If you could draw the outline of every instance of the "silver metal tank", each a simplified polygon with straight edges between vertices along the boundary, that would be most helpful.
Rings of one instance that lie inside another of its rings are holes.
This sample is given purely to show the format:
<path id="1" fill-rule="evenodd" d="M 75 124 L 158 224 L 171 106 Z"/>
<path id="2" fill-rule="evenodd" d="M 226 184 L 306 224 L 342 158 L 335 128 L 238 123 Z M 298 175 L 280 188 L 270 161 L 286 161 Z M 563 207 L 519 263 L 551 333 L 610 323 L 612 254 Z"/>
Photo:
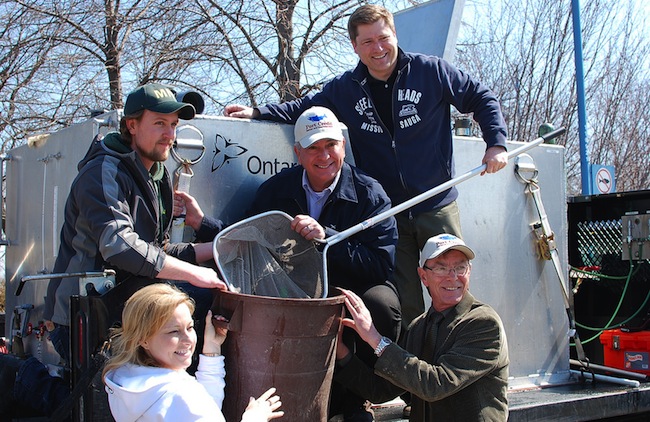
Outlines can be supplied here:
<path id="1" fill-rule="evenodd" d="M 463 237 L 477 253 L 472 272 L 471 291 L 478 298 L 494 306 L 501 316 L 508 336 L 510 359 L 510 387 L 514 389 L 565 383 L 570 378 L 568 324 L 559 282 L 551 263 L 538 258 L 531 224 L 540 219 L 531 199 L 524 191 L 524 185 L 515 177 L 513 162 L 497 174 L 473 178 L 458 185 Z M 77 172 L 77 164 L 83 157 L 96 133 L 116 130 L 119 112 L 111 112 L 52 134 L 45 143 L 37 147 L 23 146 L 11 150 L 6 156 L 6 233 L 7 325 L 5 335 L 9 340 L 16 334 L 23 337 L 26 351 L 37 356 L 46 363 L 56 363 L 58 358 L 51 345 L 38 331 L 42 316 L 47 280 L 27 282 L 19 297 L 13 295 L 22 277 L 51 272 L 57 254 L 64 207 L 70 185 Z M 187 160 L 192 171 L 189 190 L 206 213 L 232 224 L 242 218 L 258 185 L 284 168 L 296 164 L 293 149 L 293 126 L 280 124 L 201 115 L 189 122 L 180 122 L 178 148 L 166 164 L 171 172 L 177 172 L 181 160 Z M 567 266 L 567 229 L 564 148 L 554 145 L 541 145 L 528 153 L 539 170 L 539 184 L 565 274 Z M 456 137 L 454 141 L 457 174 L 461 174 L 480 165 L 486 144 L 478 138 Z M 13 309 L 25 316 L 17 328 L 10 323 Z M 514 142 L 508 145 L 511 150 L 521 144 Z M 28 335 L 28 322 L 35 329 Z"/>

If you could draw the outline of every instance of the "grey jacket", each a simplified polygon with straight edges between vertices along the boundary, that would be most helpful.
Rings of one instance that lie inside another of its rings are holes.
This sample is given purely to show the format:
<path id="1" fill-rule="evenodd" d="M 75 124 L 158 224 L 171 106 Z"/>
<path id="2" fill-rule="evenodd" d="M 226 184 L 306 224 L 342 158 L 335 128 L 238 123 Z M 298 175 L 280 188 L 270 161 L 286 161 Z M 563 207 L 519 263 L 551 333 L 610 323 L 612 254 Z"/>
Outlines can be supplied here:
<path id="1" fill-rule="evenodd" d="M 192 262 L 196 261 L 192 244 L 168 244 L 168 231 L 171 226 L 173 201 L 173 193 L 169 174 L 161 162 L 154 165 L 155 174 L 149 173 L 135 152 L 123 141 L 118 133 L 109 133 L 104 140 L 94 140 L 84 159 L 78 164 L 79 172 L 73 183 L 65 206 L 64 223 L 61 232 L 59 252 L 53 269 L 53 273 L 66 273 L 100 271 L 106 268 L 116 269 L 117 281 L 121 282 L 132 276 L 154 279 L 162 268 L 167 254 Z M 47 292 L 44 317 L 62 325 L 69 325 L 69 296 L 79 293 L 78 278 L 51 279 Z"/>
<path id="2" fill-rule="evenodd" d="M 389 400 L 406 391 L 412 392 L 410 421 L 424 422 L 439 421 L 506 421 L 508 416 L 507 399 L 508 368 L 509 362 L 506 336 L 501 320 L 493 308 L 478 301 L 468 292 L 459 304 L 446 314 L 440 325 L 436 352 L 432 363 L 420 359 L 427 322 L 426 313 L 413 321 L 399 344 L 390 344 L 378 359 L 373 370 L 353 356 L 349 362 L 338 369 L 334 378 L 373 402 L 380 402 Z"/>

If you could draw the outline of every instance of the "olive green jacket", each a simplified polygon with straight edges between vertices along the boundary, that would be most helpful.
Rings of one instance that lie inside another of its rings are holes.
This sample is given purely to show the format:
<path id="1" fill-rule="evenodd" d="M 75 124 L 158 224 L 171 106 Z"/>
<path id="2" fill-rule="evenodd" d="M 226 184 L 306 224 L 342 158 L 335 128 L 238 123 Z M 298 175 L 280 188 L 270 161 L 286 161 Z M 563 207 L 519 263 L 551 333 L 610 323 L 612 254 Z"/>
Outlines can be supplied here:
<path id="1" fill-rule="evenodd" d="M 493 308 L 478 301 L 468 292 L 458 305 L 448 311 L 440 324 L 436 350 L 432 359 L 421 359 L 424 338 L 428 322 L 425 313 L 412 322 L 399 344 L 390 344 L 378 359 L 373 370 L 355 357 L 337 368 L 334 378 L 376 404 L 392 399 L 406 391 L 412 394 L 410 421 L 422 422 L 441 421 L 506 421 L 508 417 L 507 397 L 508 369 L 509 362 L 506 336 L 501 320 Z"/>

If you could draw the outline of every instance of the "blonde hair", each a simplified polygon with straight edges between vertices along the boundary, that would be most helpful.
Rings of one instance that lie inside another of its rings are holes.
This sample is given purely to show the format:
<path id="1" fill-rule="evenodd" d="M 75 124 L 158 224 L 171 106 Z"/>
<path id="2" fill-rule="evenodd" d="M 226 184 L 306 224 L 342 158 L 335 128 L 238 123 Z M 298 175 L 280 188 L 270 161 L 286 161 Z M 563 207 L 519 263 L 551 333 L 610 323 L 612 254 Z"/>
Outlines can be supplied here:
<path id="1" fill-rule="evenodd" d="M 122 315 L 122 326 L 110 329 L 111 347 L 112 356 L 105 365 L 102 375 L 103 380 L 108 371 L 115 369 L 128 363 L 144 366 L 160 366 L 155 360 L 140 344 L 144 341 L 149 339 L 159 331 L 169 319 L 177 307 L 182 304 L 186 304 L 192 315 L 196 307 L 193 299 L 173 285 L 162 283 L 156 283 L 144 287 L 136 292 L 127 300 Z"/>
<path id="2" fill-rule="evenodd" d="M 380 20 L 384 20 L 388 27 L 396 34 L 393 16 L 384 6 L 367 4 L 358 8 L 353 12 L 348 21 L 348 31 L 350 39 L 353 43 L 356 42 L 356 38 L 358 34 L 358 26 L 372 24 Z"/>

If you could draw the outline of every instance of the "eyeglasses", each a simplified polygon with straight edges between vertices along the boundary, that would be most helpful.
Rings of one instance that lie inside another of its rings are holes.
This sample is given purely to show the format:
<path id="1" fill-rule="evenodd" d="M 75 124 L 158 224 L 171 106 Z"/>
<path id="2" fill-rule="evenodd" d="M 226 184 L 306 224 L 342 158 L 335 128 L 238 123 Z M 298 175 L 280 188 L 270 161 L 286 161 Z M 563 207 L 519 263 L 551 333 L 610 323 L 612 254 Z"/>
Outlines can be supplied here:
<path id="1" fill-rule="evenodd" d="M 464 276 L 468 273 L 470 266 L 469 264 L 462 264 L 452 268 L 444 266 L 434 266 L 433 268 L 423 265 L 423 269 L 431 271 L 435 276 L 446 276 L 453 272 L 455 276 Z"/>

